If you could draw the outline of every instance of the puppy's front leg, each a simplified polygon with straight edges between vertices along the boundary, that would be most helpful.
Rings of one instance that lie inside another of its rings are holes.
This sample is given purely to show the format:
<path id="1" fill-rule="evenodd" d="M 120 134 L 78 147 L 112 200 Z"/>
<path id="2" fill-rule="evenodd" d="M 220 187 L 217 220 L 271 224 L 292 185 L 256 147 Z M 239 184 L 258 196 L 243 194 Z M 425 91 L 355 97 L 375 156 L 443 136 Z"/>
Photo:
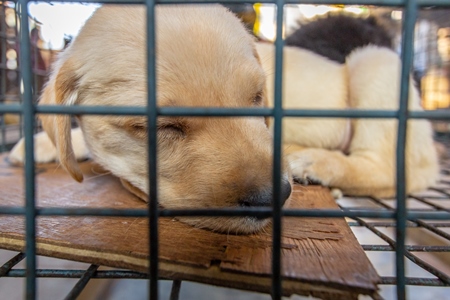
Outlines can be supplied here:
<path id="1" fill-rule="evenodd" d="M 394 181 L 394 170 L 390 162 L 378 157 L 376 153 L 359 153 L 355 155 L 346 155 L 339 151 L 335 151 L 323 149 L 312 148 L 290 153 L 286 156 L 290 164 L 293 176 L 303 180 L 309 180 L 318 182 L 324 185 L 340 189 L 344 194 L 356 196 L 371 196 L 382 197 L 395 195 Z"/>
<path id="2" fill-rule="evenodd" d="M 46 132 L 41 132 L 34 135 L 34 157 L 36 163 L 46 163 L 58 161 L 58 157 L 57 153 L 56 148 L 48 136 Z M 85 142 L 83 136 L 82 132 L 80 128 L 76 128 L 71 130 L 73 149 L 75 156 L 79 161 L 84 160 L 89 158 L 89 152 Z M 13 148 L 10 153 L 8 157 L 11 164 L 18 165 L 23 165 L 25 161 L 25 140 L 23 137 Z"/>

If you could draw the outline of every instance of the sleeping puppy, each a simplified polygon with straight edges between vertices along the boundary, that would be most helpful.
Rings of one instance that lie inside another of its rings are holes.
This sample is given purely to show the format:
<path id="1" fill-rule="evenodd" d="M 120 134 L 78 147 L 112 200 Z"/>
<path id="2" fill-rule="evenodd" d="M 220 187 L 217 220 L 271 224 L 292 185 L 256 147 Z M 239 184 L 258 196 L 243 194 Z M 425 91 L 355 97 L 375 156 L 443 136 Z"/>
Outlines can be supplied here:
<path id="1" fill-rule="evenodd" d="M 395 197 L 395 160 L 397 121 L 379 119 L 285 118 L 283 126 L 285 153 L 290 164 L 293 176 L 302 182 L 311 181 L 339 189 L 346 195 L 358 196 Z M 369 45 L 355 50 L 346 58 L 344 65 L 307 50 L 294 47 L 284 47 L 283 86 L 283 108 L 306 109 L 371 109 L 393 110 L 398 109 L 401 62 L 397 54 L 388 48 Z M 433 140 L 432 128 L 427 120 L 410 120 L 408 124 L 406 151 L 406 185 L 408 193 L 420 191 L 436 183 L 439 172 L 437 153 Z M 268 76 L 268 96 L 273 94 L 274 71 L 274 49 L 272 44 L 258 43 L 257 49 Z M 409 88 L 409 110 L 421 110 L 419 94 L 412 82 Z"/>
<path id="2" fill-rule="evenodd" d="M 398 109 L 399 95 L 400 59 L 392 50 L 394 36 L 379 19 L 374 17 L 363 18 L 339 14 L 318 19 L 300 27 L 286 39 L 286 44 L 294 47 L 285 47 L 284 55 L 283 94 L 285 108 L 334 109 L 380 109 L 393 110 Z M 318 119 L 299 118 L 284 120 L 284 139 L 286 146 L 286 153 L 291 164 L 294 176 L 301 182 L 312 181 L 340 189 L 344 194 L 358 196 L 393 197 L 395 193 L 395 157 L 397 125 L 396 120 L 358 119 L 349 120 L 341 119 Z M 432 138 L 433 134 L 429 122 L 424 120 L 408 121 L 408 132 L 406 150 L 406 181 L 408 193 L 420 191 L 436 183 L 439 172 L 437 152 Z M 268 96 L 272 95 L 273 69 L 273 49 L 270 45 L 258 44 L 258 51 L 268 76 Z M 418 91 L 411 79 L 409 91 L 409 110 L 422 110 Z"/>
<path id="3" fill-rule="evenodd" d="M 158 149 L 158 188 L 160 205 L 167 209 L 255 207 L 272 205 L 272 137 L 264 117 L 230 117 L 226 118 L 182 117 L 159 117 L 157 127 Z M 217 5 L 185 5 L 181 6 L 157 6 L 156 11 L 157 102 L 159 106 L 203 107 L 261 107 L 267 102 L 265 89 L 266 77 L 258 58 L 253 39 L 236 17 L 224 7 Z M 41 97 L 40 104 L 79 105 L 146 106 L 147 100 L 145 8 L 141 6 L 126 6 L 104 5 L 89 19 L 75 40 L 61 55 L 53 67 L 53 71 Z M 102 116 L 82 115 L 77 117 L 81 129 L 73 132 L 76 147 L 72 146 L 70 115 L 41 115 L 41 120 L 46 133 L 56 147 L 56 154 L 61 164 L 75 180 L 82 181 L 83 177 L 76 161 L 87 153 L 83 150 L 74 152 L 83 142 L 83 136 L 90 153 L 95 161 L 120 179 L 125 187 L 145 201 L 149 192 L 147 158 L 147 119 L 143 116 Z M 223 232 L 250 233 L 260 230 L 268 223 L 268 219 L 216 217 L 200 218 L 179 218 L 195 226 Z M 288 201 L 291 191 L 291 177 L 286 163 L 283 163 L 282 190 L 282 202 Z M 49 145 L 42 134 L 36 144 L 36 161 L 40 162 L 40 144 Z M 9 159 L 16 162 L 22 158 L 14 149 Z"/>

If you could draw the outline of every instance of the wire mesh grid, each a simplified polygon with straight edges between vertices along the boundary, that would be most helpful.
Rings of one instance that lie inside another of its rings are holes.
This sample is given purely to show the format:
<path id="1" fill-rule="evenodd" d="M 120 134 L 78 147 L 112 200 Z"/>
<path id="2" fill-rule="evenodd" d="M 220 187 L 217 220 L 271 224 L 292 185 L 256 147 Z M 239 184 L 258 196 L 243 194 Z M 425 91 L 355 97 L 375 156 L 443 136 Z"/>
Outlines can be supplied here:
<path id="1" fill-rule="evenodd" d="M 208 215 L 237 216 L 252 215 L 273 217 L 272 297 L 279 300 L 282 294 L 280 270 L 280 242 L 281 216 L 347 217 L 352 228 L 364 228 L 382 239 L 382 244 L 362 244 L 367 253 L 380 251 L 395 253 L 395 276 L 382 276 L 382 284 L 396 286 L 396 299 L 406 299 L 406 285 L 445 286 L 450 285 L 448 273 L 422 259 L 420 254 L 430 252 L 445 253 L 450 251 L 448 244 L 449 234 L 446 230 L 450 226 L 449 215 L 450 181 L 444 177 L 440 185 L 432 190 L 432 194 L 406 196 L 405 190 L 404 151 L 408 118 L 450 119 L 450 112 L 443 111 L 408 112 L 408 85 L 413 53 L 412 47 L 415 22 L 420 6 L 450 6 L 450 1 L 416 0 L 340 1 L 339 4 L 356 4 L 404 7 L 402 46 L 402 65 L 400 107 L 398 111 L 285 110 L 281 106 L 282 34 L 282 25 L 277 27 L 276 52 L 275 103 L 274 108 L 255 109 L 185 108 L 157 108 L 155 90 L 155 61 L 154 8 L 156 4 L 173 3 L 201 3 L 215 1 L 152 1 L 138 2 L 147 5 L 148 78 L 149 93 L 148 108 L 128 107 L 89 107 L 35 106 L 32 73 L 33 68 L 30 56 L 21 55 L 20 72 L 23 89 L 21 94 L 24 105 L 0 103 L 0 113 L 20 113 L 23 119 L 26 144 L 26 205 L 22 207 L 0 207 L 0 214 L 26 215 L 26 251 L 15 256 L 0 268 L 0 277 L 26 277 L 26 299 L 36 299 L 36 277 L 66 277 L 81 278 L 66 298 L 76 298 L 91 278 L 149 278 L 149 295 L 151 299 L 158 299 L 158 217 L 188 215 Z M 147 211 L 123 210 L 36 208 L 33 147 L 33 136 L 36 113 L 87 114 L 105 115 L 113 114 L 143 115 L 148 117 L 149 128 L 156 128 L 157 116 L 272 116 L 275 120 L 273 178 L 280 178 L 281 136 L 281 121 L 283 117 L 393 118 L 399 119 L 397 146 L 397 198 L 392 200 L 366 198 L 364 203 L 371 203 L 369 207 L 355 205 L 364 199 L 340 199 L 341 210 L 281 210 L 279 195 L 280 185 L 279 179 L 273 181 L 274 203 L 273 209 L 209 210 L 204 209 L 190 210 L 159 210 L 157 206 L 156 171 L 157 161 L 155 129 L 149 131 L 149 177 L 151 202 Z M 36 269 L 36 215 L 92 215 L 121 216 L 148 216 L 150 220 L 150 275 L 122 270 L 100 271 L 93 265 L 86 270 L 70 270 Z M 16 2 L 21 26 L 19 43 L 21 53 L 32 53 L 29 36 L 27 0 Z M 443 245 L 407 244 L 407 232 L 411 229 L 422 229 L 435 235 L 444 240 Z M 405 258 L 430 273 L 432 277 L 411 277 L 406 275 Z M 334 4 L 336 1 L 276 1 L 277 8 L 289 3 L 303 3 Z M 2 94 L 6 95 L 4 62 L 3 55 L 0 67 L 2 74 Z M 276 19 L 278 25 L 283 23 L 283 10 L 278 8 Z M 12 268 L 27 256 L 25 269 Z M 450 164 L 447 160 L 443 165 L 444 175 L 450 174 Z M 8 37 L 1 31 L 0 36 L 3 46 Z M 118 3 L 136 3 L 137 1 L 122 1 L 104 1 Z M 412 202 L 419 204 L 420 208 L 409 207 Z M 178 281 L 174 286 L 174 296 L 179 288 Z M 6 127 L 2 117 L 2 137 Z M 260 1 L 264 3 L 274 3 L 271 1 Z"/>

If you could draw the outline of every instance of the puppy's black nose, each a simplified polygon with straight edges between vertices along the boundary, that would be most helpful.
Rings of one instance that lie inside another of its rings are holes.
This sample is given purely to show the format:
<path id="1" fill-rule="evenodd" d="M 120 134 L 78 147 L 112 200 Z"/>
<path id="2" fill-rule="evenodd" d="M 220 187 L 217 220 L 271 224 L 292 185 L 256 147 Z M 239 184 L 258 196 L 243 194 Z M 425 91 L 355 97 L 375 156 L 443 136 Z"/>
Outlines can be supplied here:
<path id="1" fill-rule="evenodd" d="M 259 191 L 250 193 L 245 197 L 238 201 L 239 205 L 245 207 L 268 207 L 272 205 L 273 197 L 272 188 L 267 190 Z M 283 179 L 281 183 L 281 205 L 284 205 L 286 201 L 289 197 L 291 193 L 291 185 L 288 181 Z"/>

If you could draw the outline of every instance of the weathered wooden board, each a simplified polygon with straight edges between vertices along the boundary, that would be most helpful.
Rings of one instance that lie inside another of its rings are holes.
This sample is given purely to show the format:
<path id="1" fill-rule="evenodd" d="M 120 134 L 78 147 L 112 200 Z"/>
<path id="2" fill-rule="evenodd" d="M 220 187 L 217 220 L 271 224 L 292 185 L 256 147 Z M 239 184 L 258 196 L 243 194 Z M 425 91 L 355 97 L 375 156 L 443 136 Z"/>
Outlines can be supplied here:
<path id="1" fill-rule="evenodd" d="M 282 247 L 282 264 L 283 290 L 286 295 L 297 294 L 308 294 L 331 299 L 353 299 L 359 294 L 373 294 L 377 289 L 378 276 L 343 218 L 326 219 L 322 218 L 285 218 L 283 224 Z M 189 280 L 229 287 L 264 292 L 269 292 L 271 283 L 271 229 L 267 228 L 264 233 L 245 236 L 220 234 L 192 227 L 173 219 L 161 218 L 160 223 L 160 275 L 166 278 Z M 37 218 L 37 252 L 42 255 L 146 272 L 148 268 L 148 223 L 146 218 L 126 217 L 77 217 L 71 216 L 43 217 Z M 42 207 L 91 207 L 114 208 L 145 208 L 146 204 L 127 192 L 116 178 L 107 174 L 92 162 L 83 162 L 81 166 L 86 180 L 81 184 L 74 181 L 61 169 L 54 164 L 37 167 L 37 206 Z M 0 206 L 20 206 L 24 204 L 24 181 L 22 168 L 8 166 L 4 154 L 0 159 Z M 300 208 L 337 208 L 328 190 L 321 187 L 309 187 L 295 186 L 291 207 Z M 0 248 L 24 251 L 24 217 L 2 215 L 0 209 Z"/>

